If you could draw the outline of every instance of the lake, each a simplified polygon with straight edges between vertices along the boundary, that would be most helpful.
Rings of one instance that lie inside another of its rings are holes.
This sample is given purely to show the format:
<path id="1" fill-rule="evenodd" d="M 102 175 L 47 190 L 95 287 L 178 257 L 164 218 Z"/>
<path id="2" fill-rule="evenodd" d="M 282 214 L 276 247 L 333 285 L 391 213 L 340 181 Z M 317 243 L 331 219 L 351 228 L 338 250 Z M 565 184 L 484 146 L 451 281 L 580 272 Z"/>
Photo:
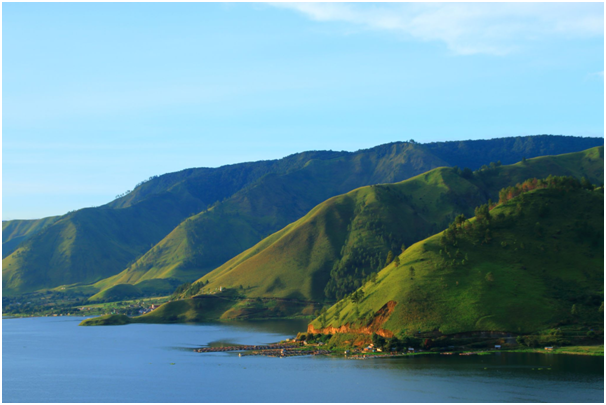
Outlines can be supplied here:
<path id="1" fill-rule="evenodd" d="M 604 357 L 523 353 L 504 353 L 482 356 L 443 356 L 435 355 L 361 361 L 322 357 L 275 358 L 260 356 L 240 357 L 233 353 L 193 353 L 193 348 L 222 343 L 249 344 L 265 344 L 292 337 L 305 328 L 306 322 L 297 320 L 206 324 L 168 325 L 135 324 L 121 326 L 77 327 L 82 318 L 73 317 L 2 319 L 2 402 L 541 402 L 604 402 Z"/>

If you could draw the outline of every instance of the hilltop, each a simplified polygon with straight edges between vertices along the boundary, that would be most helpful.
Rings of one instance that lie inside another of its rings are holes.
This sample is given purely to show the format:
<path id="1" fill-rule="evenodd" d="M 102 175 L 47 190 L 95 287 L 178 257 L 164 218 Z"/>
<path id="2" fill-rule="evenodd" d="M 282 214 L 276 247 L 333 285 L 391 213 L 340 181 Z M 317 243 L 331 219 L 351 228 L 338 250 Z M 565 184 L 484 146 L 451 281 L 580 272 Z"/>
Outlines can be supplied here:
<path id="1" fill-rule="evenodd" d="M 603 234 L 604 212 L 603 187 L 594 191 L 591 186 L 573 179 L 552 177 L 543 182 L 530 181 L 519 187 L 510 187 L 501 192 L 501 203 L 489 211 L 488 205 L 479 206 L 473 219 L 458 217 L 448 229 L 413 245 L 379 273 L 375 282 L 369 281 L 350 296 L 338 302 L 309 325 L 309 332 L 336 334 L 348 333 L 402 337 L 429 333 L 436 336 L 478 331 L 496 331 L 526 333 L 572 324 L 603 326 L 604 245 Z"/>

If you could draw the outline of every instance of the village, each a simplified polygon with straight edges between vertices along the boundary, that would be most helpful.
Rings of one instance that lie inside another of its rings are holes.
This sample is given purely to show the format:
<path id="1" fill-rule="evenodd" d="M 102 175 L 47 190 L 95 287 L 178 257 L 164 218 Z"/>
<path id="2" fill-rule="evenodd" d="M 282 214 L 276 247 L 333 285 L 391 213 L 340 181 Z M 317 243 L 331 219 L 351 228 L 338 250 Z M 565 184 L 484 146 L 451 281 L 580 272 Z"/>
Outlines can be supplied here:
<path id="1" fill-rule="evenodd" d="M 240 345 L 196 348 L 192 350 L 197 353 L 237 352 L 239 357 L 256 356 L 262 356 L 282 358 L 300 356 L 324 356 L 329 355 L 352 360 L 364 360 L 397 357 L 407 357 L 423 355 L 460 356 L 472 356 L 493 354 L 503 349 L 501 345 L 495 345 L 484 350 L 443 351 L 439 352 L 408 347 L 398 351 L 394 349 L 387 351 L 375 346 L 373 343 L 357 348 L 332 347 L 321 341 L 314 342 L 293 338 L 272 344 L 262 345 Z M 539 352 L 549 353 L 554 351 L 553 345 L 533 350 Z"/>
<path id="2" fill-rule="evenodd" d="M 350 359 L 366 359 L 405 356 L 416 354 L 435 354 L 428 352 L 424 352 L 411 347 L 404 351 L 400 352 L 385 352 L 380 348 L 375 347 L 373 343 L 358 349 L 348 349 L 329 347 L 323 342 L 310 342 L 293 338 L 273 344 L 263 345 L 238 345 L 230 346 L 208 347 L 193 349 L 194 352 L 201 353 L 234 352 L 238 352 L 240 357 L 253 356 L 285 357 L 304 356 L 333 355 Z M 478 354 L 480 352 L 470 352 L 465 355 Z"/>

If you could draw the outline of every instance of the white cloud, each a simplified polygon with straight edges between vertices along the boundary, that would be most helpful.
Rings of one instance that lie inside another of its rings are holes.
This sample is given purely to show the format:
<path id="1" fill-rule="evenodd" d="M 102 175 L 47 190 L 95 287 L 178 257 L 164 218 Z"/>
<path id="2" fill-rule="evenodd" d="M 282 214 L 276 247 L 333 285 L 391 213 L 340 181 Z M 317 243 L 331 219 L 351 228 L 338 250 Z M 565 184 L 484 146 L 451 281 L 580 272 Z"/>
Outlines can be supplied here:
<path id="1" fill-rule="evenodd" d="M 369 29 L 390 31 L 405 37 L 418 39 L 424 41 L 441 41 L 457 54 L 484 54 L 503 55 L 518 49 L 521 42 L 549 37 L 596 37 L 603 36 L 603 3 L 371 3 L 271 3 L 275 6 L 295 10 L 314 20 L 325 22 L 334 21 L 351 23 Z"/>

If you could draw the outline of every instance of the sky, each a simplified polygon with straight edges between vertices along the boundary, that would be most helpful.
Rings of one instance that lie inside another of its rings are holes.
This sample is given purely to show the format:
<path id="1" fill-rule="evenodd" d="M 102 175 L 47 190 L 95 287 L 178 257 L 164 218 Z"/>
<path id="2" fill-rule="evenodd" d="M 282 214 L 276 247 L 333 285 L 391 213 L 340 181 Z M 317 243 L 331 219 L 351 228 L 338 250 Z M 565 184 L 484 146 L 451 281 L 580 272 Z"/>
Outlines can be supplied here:
<path id="1" fill-rule="evenodd" d="M 279 158 L 306 150 L 357 150 L 385 143 L 413 139 L 418 142 L 476 139 L 539 134 L 556 134 L 604 137 L 604 3 L 218 3 L 3 3 L 2 12 L 2 220 L 39 218 L 108 202 L 148 177 L 192 167 L 213 167 L 240 162 Z"/>

